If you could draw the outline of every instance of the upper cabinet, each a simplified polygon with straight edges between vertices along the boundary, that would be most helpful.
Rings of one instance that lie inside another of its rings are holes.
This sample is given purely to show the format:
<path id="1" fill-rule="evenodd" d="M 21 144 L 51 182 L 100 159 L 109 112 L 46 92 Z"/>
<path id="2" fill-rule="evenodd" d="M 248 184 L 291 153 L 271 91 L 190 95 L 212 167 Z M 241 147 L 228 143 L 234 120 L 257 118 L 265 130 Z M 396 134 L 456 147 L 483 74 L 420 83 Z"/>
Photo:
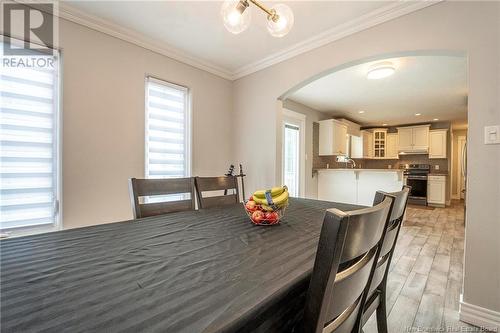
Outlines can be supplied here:
<path id="1" fill-rule="evenodd" d="M 347 125 L 339 121 L 332 119 L 327 120 L 319 121 L 319 156 L 332 155 L 347 155 Z"/>
<path id="2" fill-rule="evenodd" d="M 360 136 L 350 136 L 350 153 L 349 157 L 352 158 L 363 158 L 363 138 L 360 134 Z"/>
<path id="3" fill-rule="evenodd" d="M 429 130 L 429 158 L 447 158 L 447 129 L 438 129 L 436 130 Z"/>
<path id="4" fill-rule="evenodd" d="M 406 153 L 427 153 L 429 149 L 429 131 L 430 125 L 421 125 L 423 126 L 398 127 L 398 151 Z"/>
<path id="5" fill-rule="evenodd" d="M 389 159 L 397 159 L 399 158 L 398 149 L 398 134 L 396 133 L 389 133 L 387 134 L 386 145 L 386 158 Z"/>
<path id="6" fill-rule="evenodd" d="M 363 148 L 362 151 L 362 157 L 365 158 L 373 158 L 373 134 L 371 131 L 363 130 L 362 132 L 361 130 L 362 144 Z"/>
<path id="7" fill-rule="evenodd" d="M 381 159 L 386 158 L 386 145 L 387 133 L 387 129 L 374 129 L 373 132 L 373 158 L 379 158 Z"/>

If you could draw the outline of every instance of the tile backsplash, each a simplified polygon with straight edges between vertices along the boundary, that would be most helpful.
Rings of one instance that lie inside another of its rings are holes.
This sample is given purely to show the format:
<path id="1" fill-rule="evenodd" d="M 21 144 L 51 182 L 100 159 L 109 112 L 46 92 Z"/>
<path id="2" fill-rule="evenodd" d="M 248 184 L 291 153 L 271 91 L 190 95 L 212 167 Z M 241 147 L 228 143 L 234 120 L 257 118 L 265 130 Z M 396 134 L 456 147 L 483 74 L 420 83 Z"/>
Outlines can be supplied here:
<path id="1" fill-rule="evenodd" d="M 398 168 L 402 165 L 409 164 L 431 164 L 431 172 L 448 173 L 448 159 L 429 159 L 427 154 L 420 154 L 418 155 L 400 155 L 400 159 L 386 159 L 382 160 L 374 159 L 354 159 L 358 167 L 370 169 L 387 169 L 389 165 L 393 168 Z M 327 163 L 330 168 L 342 168 L 346 167 L 346 163 L 340 163 L 336 162 L 336 156 L 319 156 L 319 124 L 314 122 L 313 127 L 313 169 L 320 169 L 327 168 Z M 439 170 L 434 169 L 437 164 L 439 166 Z"/>

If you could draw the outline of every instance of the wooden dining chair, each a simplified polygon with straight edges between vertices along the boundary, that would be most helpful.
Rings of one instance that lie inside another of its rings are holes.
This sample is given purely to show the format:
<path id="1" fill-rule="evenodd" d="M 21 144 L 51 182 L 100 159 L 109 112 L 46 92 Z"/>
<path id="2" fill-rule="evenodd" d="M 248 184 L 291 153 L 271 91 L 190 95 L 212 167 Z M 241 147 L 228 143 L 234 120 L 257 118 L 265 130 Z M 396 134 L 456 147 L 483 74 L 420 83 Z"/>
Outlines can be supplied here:
<path id="1" fill-rule="evenodd" d="M 220 177 L 196 177 L 195 181 L 199 207 L 202 208 L 209 208 L 218 207 L 226 205 L 234 204 L 239 202 L 239 194 L 237 177 L 233 176 L 222 176 Z M 224 191 L 224 195 L 208 196 L 204 196 L 204 193 L 209 191 Z M 230 190 L 234 190 L 234 193 L 228 194 Z"/>
<path id="2" fill-rule="evenodd" d="M 329 209 L 326 213 L 323 223 L 311 279 L 306 298 L 302 327 L 302 332 L 306 333 L 356 332 L 360 332 L 361 311 L 372 274 L 375 267 L 375 261 L 393 204 L 393 198 L 387 195 L 381 203 L 373 207 L 346 212 L 335 209 Z"/>
<path id="3" fill-rule="evenodd" d="M 173 212 L 195 210 L 195 191 L 194 178 L 190 177 L 188 178 L 156 179 L 139 179 L 133 178 L 129 179 L 129 191 L 133 210 L 134 218 L 139 218 L 160 215 Z M 190 195 L 189 199 L 183 199 L 174 201 L 152 202 L 141 202 L 141 197 L 149 197 L 179 194 L 187 194 L 188 192 Z"/>
<path id="4" fill-rule="evenodd" d="M 376 309 L 377 327 L 379 333 L 388 333 L 386 306 L 386 295 L 387 279 L 392 258 L 400 230 L 407 205 L 408 198 L 410 190 L 410 186 L 404 186 L 402 190 L 398 192 L 387 193 L 377 190 L 374 201 L 374 205 L 379 204 L 388 195 L 394 196 L 394 202 L 388 225 L 382 243 L 381 248 L 374 273 L 363 309 L 362 324 L 364 325 Z"/>

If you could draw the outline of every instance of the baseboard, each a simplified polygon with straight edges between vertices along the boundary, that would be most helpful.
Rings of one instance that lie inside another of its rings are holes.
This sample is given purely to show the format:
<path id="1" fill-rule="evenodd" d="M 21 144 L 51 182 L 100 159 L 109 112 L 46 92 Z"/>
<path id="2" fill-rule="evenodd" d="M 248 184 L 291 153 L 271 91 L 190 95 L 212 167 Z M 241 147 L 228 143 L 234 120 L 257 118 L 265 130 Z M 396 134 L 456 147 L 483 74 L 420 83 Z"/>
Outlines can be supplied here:
<path id="1" fill-rule="evenodd" d="M 460 195 L 458 194 L 453 194 L 451 197 L 451 199 L 455 200 L 459 200 L 460 199 Z"/>
<path id="2" fill-rule="evenodd" d="M 495 311 L 488 309 L 475 305 L 464 302 L 461 295 L 460 299 L 459 318 L 461 321 L 496 332 L 500 331 L 500 312 Z"/>
<path id="3" fill-rule="evenodd" d="M 446 202 L 446 206 L 450 206 L 451 204 L 451 200 L 447 200 Z"/>

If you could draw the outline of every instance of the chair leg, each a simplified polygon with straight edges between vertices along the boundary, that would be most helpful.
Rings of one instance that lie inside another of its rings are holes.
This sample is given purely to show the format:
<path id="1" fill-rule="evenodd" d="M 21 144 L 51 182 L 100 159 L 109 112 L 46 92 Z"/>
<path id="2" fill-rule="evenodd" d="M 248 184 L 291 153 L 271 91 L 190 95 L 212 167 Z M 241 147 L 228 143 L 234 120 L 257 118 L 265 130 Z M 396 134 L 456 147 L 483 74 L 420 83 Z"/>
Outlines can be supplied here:
<path id="1" fill-rule="evenodd" d="M 377 327 L 378 333 L 388 333 L 387 315 L 386 308 L 386 293 L 384 289 L 380 294 L 379 297 L 380 298 L 379 302 L 380 302 L 376 310 L 377 323 Z"/>

